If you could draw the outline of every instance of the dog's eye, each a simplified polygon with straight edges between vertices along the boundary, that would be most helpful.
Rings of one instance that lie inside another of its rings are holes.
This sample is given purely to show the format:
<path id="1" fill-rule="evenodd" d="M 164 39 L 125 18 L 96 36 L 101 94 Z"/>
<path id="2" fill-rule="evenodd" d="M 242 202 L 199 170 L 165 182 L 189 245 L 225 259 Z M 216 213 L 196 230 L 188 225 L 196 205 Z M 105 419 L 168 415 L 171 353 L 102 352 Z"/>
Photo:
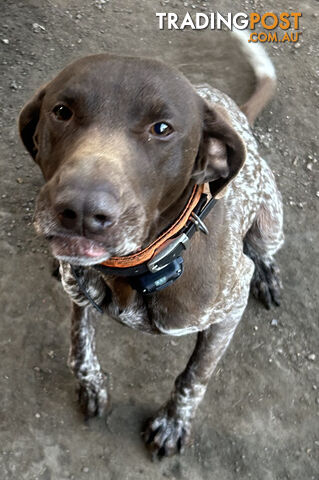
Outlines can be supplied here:
<path id="1" fill-rule="evenodd" d="M 62 121 L 66 121 L 70 119 L 72 117 L 73 113 L 69 108 L 64 105 L 60 104 L 58 105 L 56 105 L 53 110 L 53 113 L 56 119 Z"/>
<path id="2" fill-rule="evenodd" d="M 160 122 L 153 124 L 150 128 L 150 132 L 152 135 L 159 136 L 166 136 L 170 135 L 173 131 L 173 128 L 168 124 L 164 122 Z"/>

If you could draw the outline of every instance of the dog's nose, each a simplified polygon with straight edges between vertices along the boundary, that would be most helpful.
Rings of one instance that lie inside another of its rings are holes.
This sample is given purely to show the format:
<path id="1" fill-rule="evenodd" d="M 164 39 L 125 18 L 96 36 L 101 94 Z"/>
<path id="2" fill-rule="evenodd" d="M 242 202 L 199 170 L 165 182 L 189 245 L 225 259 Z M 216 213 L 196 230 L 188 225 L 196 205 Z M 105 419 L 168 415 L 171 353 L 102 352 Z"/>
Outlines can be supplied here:
<path id="1" fill-rule="evenodd" d="M 80 235 L 91 234 L 96 235 L 103 234 L 111 225 L 115 223 L 118 217 L 118 208 L 116 200 L 113 195 L 106 191 L 101 190 L 88 193 L 82 191 L 65 193 L 64 191 L 57 196 L 54 207 L 59 221 L 62 226 L 68 230 Z"/>

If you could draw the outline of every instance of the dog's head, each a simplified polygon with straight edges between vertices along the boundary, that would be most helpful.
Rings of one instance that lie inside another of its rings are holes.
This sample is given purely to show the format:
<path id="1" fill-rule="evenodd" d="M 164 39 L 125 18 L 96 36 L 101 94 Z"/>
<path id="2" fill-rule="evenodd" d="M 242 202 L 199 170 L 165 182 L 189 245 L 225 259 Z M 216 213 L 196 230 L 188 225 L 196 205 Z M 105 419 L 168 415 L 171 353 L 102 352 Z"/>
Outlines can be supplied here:
<path id="1" fill-rule="evenodd" d="M 20 135 L 25 146 L 40 167 L 46 182 L 38 196 L 35 215 L 36 230 L 49 239 L 55 256 L 75 264 L 88 265 L 102 262 L 110 257 L 127 255 L 142 248 L 174 220 L 185 204 L 195 183 L 214 181 L 218 192 L 233 178 L 243 164 L 245 151 L 242 141 L 220 113 L 201 99 L 186 78 L 176 70 L 157 61 L 108 55 L 96 55 L 79 60 L 67 67 L 52 81 L 41 88 L 21 112 L 19 120 Z"/>

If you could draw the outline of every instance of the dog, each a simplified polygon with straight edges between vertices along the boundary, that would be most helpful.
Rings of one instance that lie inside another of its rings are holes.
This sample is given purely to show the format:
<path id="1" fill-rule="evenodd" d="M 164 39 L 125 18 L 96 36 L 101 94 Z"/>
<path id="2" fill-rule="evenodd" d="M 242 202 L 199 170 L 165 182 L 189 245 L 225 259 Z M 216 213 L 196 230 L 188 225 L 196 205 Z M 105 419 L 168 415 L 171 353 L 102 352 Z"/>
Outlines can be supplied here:
<path id="1" fill-rule="evenodd" d="M 260 46 L 248 43 L 245 34 L 235 31 L 235 36 L 252 67 L 256 77 L 256 90 L 241 109 L 228 96 L 206 84 L 194 87 L 177 69 L 154 60 L 103 54 L 85 57 L 69 65 L 54 79 L 40 88 L 20 113 L 19 126 L 22 142 L 42 171 L 45 182 L 37 198 L 34 220 L 36 231 L 49 241 L 54 257 L 59 260 L 62 284 L 72 301 L 72 320 L 69 365 L 79 383 L 79 401 L 86 418 L 107 412 L 110 401 L 107 385 L 107 376 L 101 369 L 96 352 L 93 319 L 95 309 L 126 325 L 150 334 L 182 335 L 197 332 L 197 343 L 185 369 L 177 378 L 170 398 L 145 425 L 143 435 L 146 444 L 154 456 L 163 457 L 180 452 L 190 442 L 193 418 L 206 390 L 210 378 L 233 336 L 247 303 L 250 290 L 268 307 L 280 304 L 280 275 L 274 256 L 283 243 L 282 201 L 271 170 L 259 154 L 250 126 L 274 93 L 276 78 L 273 64 Z"/>

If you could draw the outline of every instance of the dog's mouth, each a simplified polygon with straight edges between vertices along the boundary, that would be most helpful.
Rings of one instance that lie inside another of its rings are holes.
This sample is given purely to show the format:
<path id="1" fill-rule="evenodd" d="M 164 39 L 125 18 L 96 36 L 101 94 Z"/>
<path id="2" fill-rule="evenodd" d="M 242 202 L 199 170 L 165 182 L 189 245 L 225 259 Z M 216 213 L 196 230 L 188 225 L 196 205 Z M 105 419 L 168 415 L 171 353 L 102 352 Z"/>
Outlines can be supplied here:
<path id="1" fill-rule="evenodd" d="M 46 236 L 46 238 L 49 242 L 53 254 L 57 259 L 68 261 L 75 264 L 86 264 L 86 265 L 99 263 L 106 260 L 111 256 L 109 251 L 100 243 L 80 236 L 72 236 L 72 237 L 60 235 Z"/>

